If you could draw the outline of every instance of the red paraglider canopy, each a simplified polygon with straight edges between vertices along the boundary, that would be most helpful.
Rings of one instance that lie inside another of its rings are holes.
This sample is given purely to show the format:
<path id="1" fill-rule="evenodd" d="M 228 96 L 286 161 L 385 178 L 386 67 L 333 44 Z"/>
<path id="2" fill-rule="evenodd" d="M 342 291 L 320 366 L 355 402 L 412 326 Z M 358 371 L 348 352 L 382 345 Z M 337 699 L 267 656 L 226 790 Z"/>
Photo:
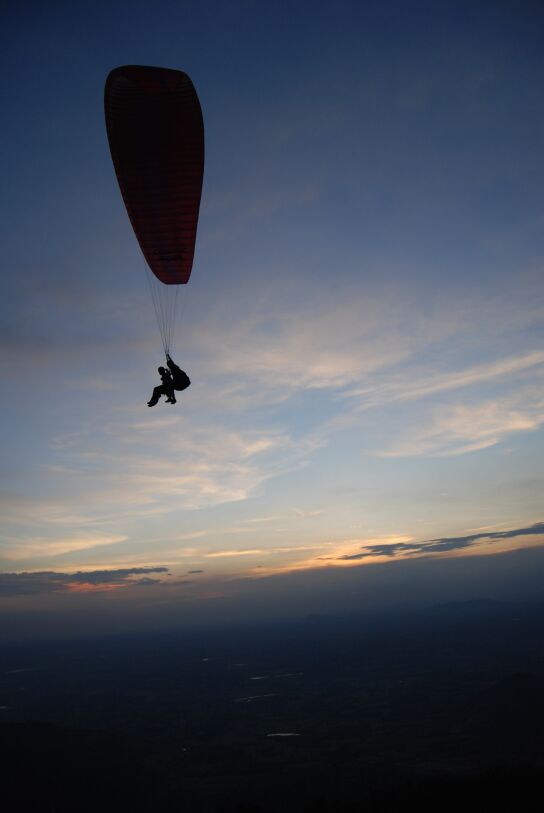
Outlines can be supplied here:
<path id="1" fill-rule="evenodd" d="M 119 185 L 132 226 L 149 267 L 159 280 L 169 286 L 188 283 L 192 268 L 202 187 L 204 160 L 204 132 L 202 112 L 196 92 L 190 79 L 184 72 L 156 67 L 122 66 L 111 71 L 105 85 L 105 111 L 108 140 Z"/>

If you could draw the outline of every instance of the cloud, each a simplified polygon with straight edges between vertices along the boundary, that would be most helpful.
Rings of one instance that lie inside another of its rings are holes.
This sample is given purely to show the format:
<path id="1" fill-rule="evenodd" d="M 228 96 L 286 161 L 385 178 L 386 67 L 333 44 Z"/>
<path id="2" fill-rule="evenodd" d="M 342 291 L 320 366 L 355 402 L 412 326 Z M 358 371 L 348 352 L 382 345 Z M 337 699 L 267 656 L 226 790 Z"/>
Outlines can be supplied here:
<path id="1" fill-rule="evenodd" d="M 384 439 L 371 453 L 384 457 L 460 455 L 487 448 L 521 431 L 534 431 L 544 423 L 544 351 L 526 348 L 525 330 L 542 315 L 541 292 L 531 289 L 533 301 L 515 291 L 495 298 L 443 301 L 435 294 L 423 313 L 420 302 L 404 288 L 389 292 L 354 287 L 350 295 L 340 290 L 327 300 L 310 287 L 304 292 L 293 285 L 272 310 L 270 294 L 262 290 L 240 319 L 227 324 L 218 316 L 223 336 L 219 338 L 213 325 L 206 325 L 206 333 L 197 337 L 211 374 L 218 383 L 226 410 L 248 413 L 264 404 L 275 407 L 318 389 L 322 419 L 312 433 L 317 448 L 327 444 L 337 431 L 371 426 L 372 437 Z M 463 364 L 467 354 L 483 357 L 479 363 Z M 512 342 L 520 344 L 520 352 L 512 354 Z"/>
<path id="2" fill-rule="evenodd" d="M 145 586 L 159 583 L 160 580 L 150 578 L 148 574 L 155 573 L 168 573 L 169 569 L 162 566 L 156 567 L 141 567 L 69 573 L 51 571 L 12 573 L 0 573 L 0 597 L 5 597 L 23 595 L 31 595 L 58 592 L 80 592 L 106 590 L 138 586 Z M 139 579 L 134 579 L 133 576 L 143 576 Z"/>
<path id="3" fill-rule="evenodd" d="M 256 555 L 269 554 L 269 549 L 242 549 L 240 550 L 229 550 L 217 551 L 204 554 L 204 558 L 216 558 Z"/>
<path id="4" fill-rule="evenodd" d="M 489 539 L 494 540 L 515 538 L 521 536 L 544 535 L 544 522 L 538 522 L 530 526 L 523 528 L 501 531 L 490 532 L 484 531 L 466 536 L 456 537 L 447 537 L 430 540 L 424 543 L 431 550 L 451 550 L 461 547 L 465 547 L 480 539 Z"/>
<path id="5" fill-rule="evenodd" d="M 461 370 L 446 372 L 435 371 L 419 372 L 412 370 L 407 374 L 392 376 L 381 384 L 360 389 L 354 389 L 344 393 L 345 397 L 360 398 L 360 409 L 366 409 L 395 401 L 406 401 L 422 399 L 432 395 L 511 377 L 529 371 L 533 374 L 533 368 L 544 366 L 544 351 L 533 351 L 516 356 L 512 356 L 473 366 Z"/>
<path id="6" fill-rule="evenodd" d="M 162 584 L 162 581 L 159 579 L 154 579 L 150 577 L 143 577 L 132 581 L 132 584 L 139 586 L 149 586 Z"/>
<path id="7" fill-rule="evenodd" d="M 535 430 L 544 425 L 544 394 L 533 388 L 528 388 L 514 394 L 470 403 L 460 403 L 433 407 L 430 412 L 422 413 L 415 424 L 402 430 L 399 437 L 390 441 L 387 446 L 375 451 L 380 457 L 428 456 L 454 456 L 488 448 L 496 445 L 514 434 Z"/>
<path id="8" fill-rule="evenodd" d="M 113 545 L 127 540 L 127 535 L 108 535 L 93 533 L 85 533 L 78 536 L 57 537 L 53 539 L 45 537 L 34 537 L 28 540 L 12 539 L 11 546 L 3 549 L 3 556 L 9 560 L 21 560 L 46 557 L 55 557 L 81 551 L 92 550 L 98 547 Z"/>
<path id="9" fill-rule="evenodd" d="M 336 558 L 341 561 L 354 561 L 369 557 L 382 556 L 394 557 L 399 552 L 421 552 L 421 545 L 406 543 L 392 543 L 390 544 L 381 544 L 373 545 L 363 549 L 363 552 L 351 554 L 346 554 Z"/>
<path id="10" fill-rule="evenodd" d="M 4 521 L 9 559 L 27 559 L 33 556 L 54 556 L 124 541 L 128 536 L 109 529 L 113 524 L 126 530 L 126 523 L 196 509 L 244 500 L 256 494 L 267 480 L 303 466 L 318 443 L 304 438 L 298 440 L 281 431 L 249 429 L 236 431 L 215 425 L 189 427 L 183 417 L 177 416 L 167 432 L 149 433 L 135 430 L 121 417 L 98 421 L 86 431 L 67 435 L 53 448 L 62 463 L 52 463 L 35 472 L 39 476 L 38 497 L 6 492 L 0 495 L 0 505 Z M 177 536 L 179 540 L 196 539 L 204 535 L 205 531 L 197 529 Z M 75 529 L 69 537 L 60 530 L 67 527 Z M 46 497 L 45 490 L 62 496 Z M 149 416 L 149 425 L 153 428 L 153 417 Z M 108 532 L 100 529 L 107 524 Z"/>
<path id="11" fill-rule="evenodd" d="M 364 546 L 359 552 L 343 555 L 335 558 L 341 561 L 354 561 L 379 556 L 395 557 L 402 555 L 438 553 L 461 549 L 472 546 L 478 541 L 483 539 L 494 540 L 510 539 L 520 537 L 540 535 L 544 536 L 544 522 L 538 522 L 530 526 L 522 528 L 504 531 L 487 531 L 456 537 L 446 537 L 423 541 L 419 543 L 407 542 L 401 542 L 389 544 L 380 544 Z"/>
<path id="12" fill-rule="evenodd" d="M 451 329 L 433 315 L 423 320 L 417 315 L 417 304 L 411 300 L 400 300 L 390 294 L 355 289 L 327 298 L 315 292 L 311 282 L 296 285 L 287 281 L 280 302 L 276 289 L 248 293 L 248 303 L 242 303 L 239 319 L 227 321 L 218 313 L 211 324 L 207 324 L 198 332 L 197 340 L 213 375 L 228 377 L 222 391 L 226 409 L 244 409 L 263 403 L 280 403 L 298 392 L 317 389 L 334 390 L 360 382 L 372 373 L 388 368 L 407 359 L 415 349 L 429 342 L 430 338 L 445 334 Z"/>
<path id="13" fill-rule="evenodd" d="M 262 517 L 258 517 L 246 519 L 241 521 L 242 526 L 243 525 L 247 524 L 250 525 L 273 522 L 277 519 L 277 516 L 266 516 Z"/>

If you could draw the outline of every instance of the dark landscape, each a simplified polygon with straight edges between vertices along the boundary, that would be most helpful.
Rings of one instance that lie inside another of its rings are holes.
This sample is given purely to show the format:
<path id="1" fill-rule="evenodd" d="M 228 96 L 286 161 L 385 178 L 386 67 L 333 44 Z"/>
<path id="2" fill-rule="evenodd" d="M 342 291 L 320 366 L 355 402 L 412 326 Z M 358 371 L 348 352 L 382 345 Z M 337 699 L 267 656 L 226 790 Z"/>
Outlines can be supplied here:
<path id="1" fill-rule="evenodd" d="M 137 810 L 222 811 L 318 811 L 395 810 L 413 802 L 422 810 L 468 809 L 504 804 L 520 810 L 537 810 L 534 794 L 542 786 L 544 754 L 544 604 L 518 604 L 481 600 L 435 606 L 401 616 L 350 617 L 316 616 L 286 624 L 252 625 L 236 628 L 9 645 L 3 648 L 1 672 L 3 795 L 9 810 L 88 810 L 106 807 Z"/>

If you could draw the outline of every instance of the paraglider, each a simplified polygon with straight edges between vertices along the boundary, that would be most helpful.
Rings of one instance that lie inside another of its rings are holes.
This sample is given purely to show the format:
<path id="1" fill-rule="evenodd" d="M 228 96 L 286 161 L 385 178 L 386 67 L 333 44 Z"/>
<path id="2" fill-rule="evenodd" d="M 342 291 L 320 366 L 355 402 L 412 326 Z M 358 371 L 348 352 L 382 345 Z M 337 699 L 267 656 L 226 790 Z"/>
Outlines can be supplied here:
<path id="1" fill-rule="evenodd" d="M 167 395 L 166 403 L 174 404 L 177 402 L 175 396 L 175 391 L 182 391 L 190 385 L 190 380 L 186 373 L 179 368 L 173 361 L 168 353 L 166 355 L 168 370 L 161 366 L 158 370 L 161 380 L 161 385 L 156 386 L 153 391 L 152 397 L 148 403 L 149 408 L 157 404 L 160 399 L 161 395 Z"/>
<path id="2" fill-rule="evenodd" d="M 193 263 L 204 168 L 204 131 L 201 107 L 194 87 L 188 75 L 178 70 L 130 65 L 116 68 L 107 77 L 105 88 L 105 112 L 108 141 L 117 178 L 128 215 L 150 272 L 148 281 L 168 368 L 159 368 L 162 384 L 156 388 L 148 406 L 154 405 L 162 394 L 168 395 L 168 402 L 176 403 L 172 387 L 179 391 L 190 385 L 190 379 L 169 357 L 173 340 L 179 290 L 189 282 Z M 163 390 L 154 401 L 157 389 Z"/>

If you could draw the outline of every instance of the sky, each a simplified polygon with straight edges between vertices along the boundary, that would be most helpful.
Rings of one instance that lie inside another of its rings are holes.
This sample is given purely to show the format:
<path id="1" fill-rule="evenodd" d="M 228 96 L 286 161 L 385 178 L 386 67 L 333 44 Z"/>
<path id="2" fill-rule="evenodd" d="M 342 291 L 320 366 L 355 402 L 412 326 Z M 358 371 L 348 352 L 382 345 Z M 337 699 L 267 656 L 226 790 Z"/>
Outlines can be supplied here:
<path id="1" fill-rule="evenodd" d="M 543 477 L 544 427 L 544 218 L 542 5 L 535 2 L 340 0 L 336 3 L 269 0 L 14 2 L 3 2 L 0 46 L 2 118 L 0 361 L 2 371 L 0 593 L 3 634 L 93 631 L 398 607 L 407 602 L 537 594 L 544 547 Z M 206 163 L 196 254 L 172 353 L 193 382 L 175 406 L 146 407 L 163 357 L 142 258 L 117 187 L 104 127 L 103 86 L 109 70 L 127 63 L 183 69 L 192 78 L 204 110 Z"/>

